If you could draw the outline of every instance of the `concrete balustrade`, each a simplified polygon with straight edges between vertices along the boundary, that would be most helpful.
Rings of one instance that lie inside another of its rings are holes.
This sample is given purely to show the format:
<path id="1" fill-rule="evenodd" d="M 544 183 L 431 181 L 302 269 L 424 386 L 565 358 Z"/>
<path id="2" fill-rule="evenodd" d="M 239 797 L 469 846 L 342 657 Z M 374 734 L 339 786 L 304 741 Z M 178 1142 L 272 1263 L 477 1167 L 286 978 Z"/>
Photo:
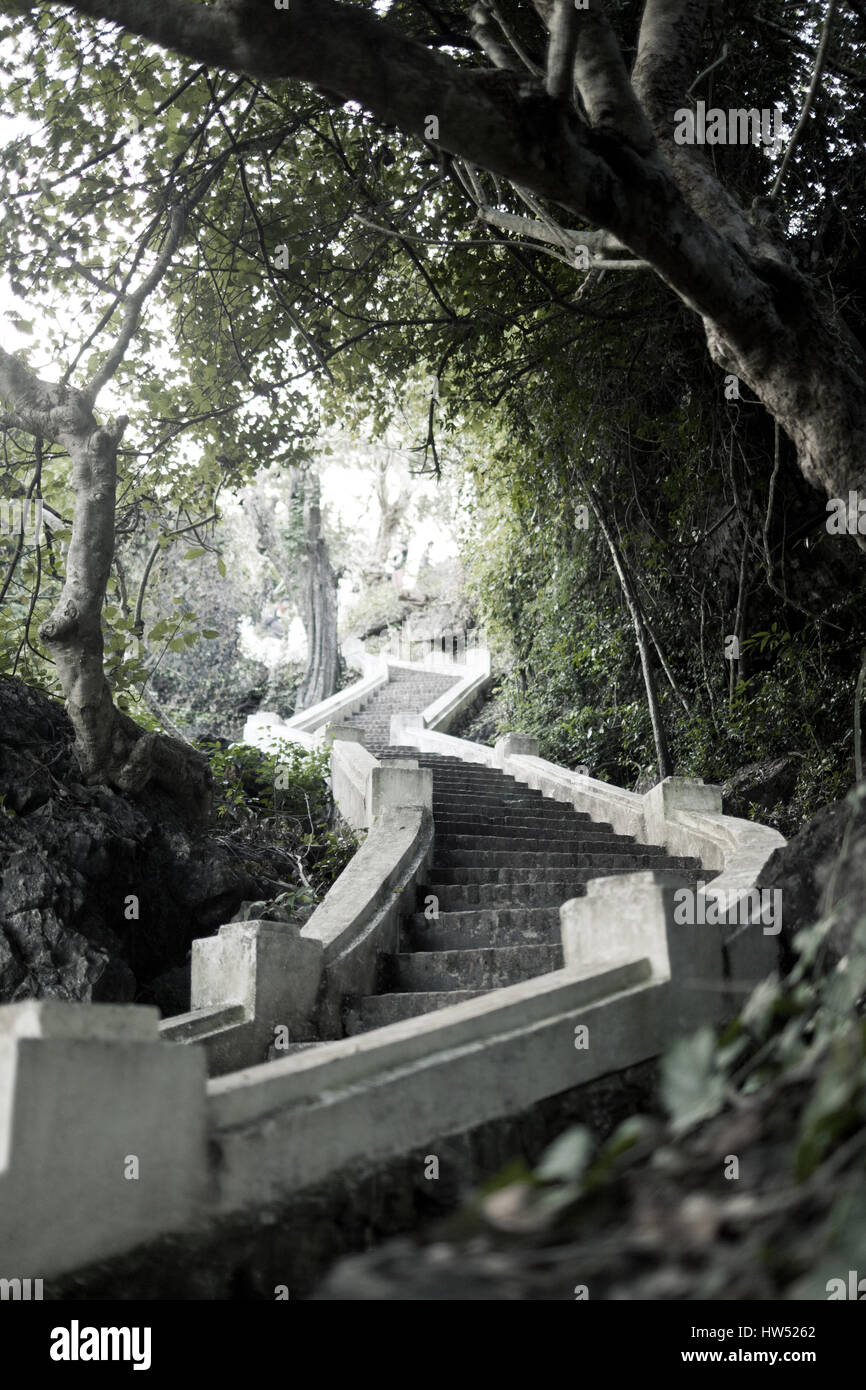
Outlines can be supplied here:
<path id="1" fill-rule="evenodd" d="M 304 936 L 297 924 L 256 920 L 224 925 L 216 936 L 194 940 L 192 948 L 191 983 L 192 1011 L 160 1022 L 160 1036 L 166 1041 L 201 1044 L 206 1050 L 209 1074 L 218 1075 L 265 1059 L 278 1027 L 286 1028 L 292 1042 L 316 1038 L 314 1022 L 323 968 L 321 943 Z"/>
<path id="2" fill-rule="evenodd" d="M 264 1062 L 280 1028 L 291 1045 L 341 1032 L 341 1003 L 345 994 L 364 994 L 374 988 L 377 952 L 395 949 L 401 913 L 412 908 L 415 886 L 427 867 L 433 844 L 432 774 L 413 765 L 380 764 L 358 741 L 358 730 L 329 726 L 333 792 L 342 815 L 354 828 L 368 830 L 364 842 L 305 925 L 263 921 L 232 923 L 221 927 L 216 936 L 198 939 L 192 944 L 191 1011 L 160 1022 L 160 1034 L 165 1041 L 202 1046 L 206 1053 L 211 1076 Z"/>
<path id="3" fill-rule="evenodd" d="M 651 981 L 648 961 L 640 958 L 601 972 L 559 971 L 369 1033 L 329 1043 L 287 1061 L 219 1079 L 209 1084 L 209 1119 L 221 1150 L 220 1215 L 227 1216 L 272 1204 L 355 1161 L 381 1161 L 438 1140 L 484 1122 L 523 1110 L 540 1100 L 657 1054 L 663 1034 L 662 1006 L 668 985 Z M 578 1048 L 574 1043 L 578 1024 L 588 1028 L 589 1046 Z"/>
<path id="4" fill-rule="evenodd" d="M 363 845 L 302 930 L 304 939 L 322 944 L 323 972 L 316 1022 L 319 1037 L 340 1034 L 343 997 L 375 992 L 378 953 L 396 950 L 401 915 L 413 909 L 417 883 L 423 879 L 433 850 L 433 818 L 426 806 L 382 806 Z"/>
<path id="5" fill-rule="evenodd" d="M 446 732 L 461 714 L 481 697 L 488 686 L 491 678 L 491 666 L 490 653 L 485 648 L 465 652 L 465 673 L 453 687 L 423 710 L 422 719 L 424 727 L 435 731 Z M 432 669 L 439 669 L 431 662 Z"/>
<path id="6" fill-rule="evenodd" d="M 330 763 L 332 792 L 335 803 L 344 821 L 354 830 L 361 831 L 367 828 L 370 822 L 367 797 L 368 787 L 373 769 L 379 765 L 377 760 L 363 745 L 358 735 L 360 731 L 352 729 L 353 740 L 339 738 L 332 743 Z"/>
<path id="7" fill-rule="evenodd" d="M 386 659 L 378 658 L 365 663 L 368 667 L 361 679 L 330 697 L 296 714 L 284 723 L 289 730 L 312 733 L 329 723 L 342 723 L 348 715 L 357 711 L 376 691 L 387 683 L 389 678 L 388 663 Z"/>
<path id="8" fill-rule="evenodd" d="M 390 740 L 392 745 L 416 747 L 419 751 L 459 757 L 464 761 L 492 767 L 496 765 L 494 761 L 494 750 L 484 745 L 478 744 L 427 728 L 423 722 L 423 716 L 418 714 L 399 713 L 392 716 L 390 723 Z"/>
<path id="9" fill-rule="evenodd" d="M 0 1008 L 0 1278 L 47 1277 L 118 1253 L 162 1234 L 190 1229 L 205 1212 L 210 1181 L 206 1123 L 205 1058 L 202 1049 L 172 1047 L 158 1040 L 156 1008 L 30 1001 Z"/>
<path id="10" fill-rule="evenodd" d="M 591 969 L 611 968 L 641 955 L 650 962 L 652 980 L 668 983 L 668 997 L 663 1008 L 663 1029 L 665 1042 L 708 1024 L 721 1025 L 736 1013 L 742 998 L 731 987 L 726 953 L 727 925 L 719 924 L 682 923 L 676 912 L 677 894 L 683 889 L 690 890 L 685 878 L 678 884 L 651 871 L 589 880 L 585 897 L 570 899 L 560 909 L 565 965 Z M 758 932 L 751 934 L 750 964 L 754 984 L 771 972 L 777 963 L 777 950 L 771 939 Z"/>
<path id="11" fill-rule="evenodd" d="M 172 1112 L 185 1118 L 205 1110 L 208 1151 L 201 1135 L 181 1153 L 171 1148 L 172 1176 L 179 1198 L 158 1229 L 240 1215 L 280 1203 L 358 1159 L 382 1161 L 480 1123 L 524 1110 L 541 1100 L 658 1055 L 671 1038 L 707 1022 L 722 1022 L 729 1010 L 719 930 L 677 927 L 672 909 L 677 885 L 644 873 L 590 882 L 588 896 L 565 903 L 561 911 L 566 968 L 370 1033 L 331 1042 L 282 1060 L 233 1072 L 206 1083 L 199 1070 L 195 1103 Z M 78 1225 L 67 1237 L 62 1231 L 40 1263 L 20 1241 L 16 1251 L 24 1269 L 54 1273 L 79 1266 L 94 1247 Z M 116 1208 L 100 1206 L 100 1248 L 117 1250 L 155 1233 L 119 1220 Z M 78 1169 L 78 1202 L 93 1211 L 104 1193 L 84 1165 Z M 127 1043 L 115 1038 L 105 1075 L 121 1076 Z M 162 1048 L 171 1057 L 201 1057 L 197 1050 Z M 27 1143 L 16 1138 L 22 1167 L 26 1167 Z M 218 1155 L 218 1171 L 209 1169 L 208 1153 Z M 120 1149 L 130 1152 L 122 1120 Z M 100 1079 L 100 1114 L 107 1093 Z M 169 1159 L 159 1150 L 161 1175 Z"/>

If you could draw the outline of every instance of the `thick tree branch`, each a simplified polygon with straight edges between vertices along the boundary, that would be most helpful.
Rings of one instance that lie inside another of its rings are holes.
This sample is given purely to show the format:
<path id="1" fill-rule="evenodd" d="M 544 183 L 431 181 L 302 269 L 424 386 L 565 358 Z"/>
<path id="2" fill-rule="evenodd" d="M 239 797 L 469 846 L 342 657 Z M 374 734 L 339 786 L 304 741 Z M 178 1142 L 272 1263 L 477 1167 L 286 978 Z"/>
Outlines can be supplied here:
<path id="1" fill-rule="evenodd" d="M 577 38 L 574 69 L 575 81 L 591 124 L 600 131 L 614 133 L 629 143 L 632 148 L 649 158 L 656 157 L 656 144 L 652 126 L 637 97 L 628 76 L 618 41 L 601 7 L 601 0 L 591 0 L 591 9 L 577 13 Z"/>
<path id="2" fill-rule="evenodd" d="M 700 59 L 709 0 L 646 0 L 639 34 L 637 55 L 632 76 L 634 90 L 648 118 L 665 157 L 672 166 L 685 194 L 697 212 L 752 253 L 778 257 L 778 250 L 764 238 L 749 221 L 744 211 L 720 184 L 704 151 L 698 146 L 676 144 L 673 138 L 676 111 L 686 105 L 686 93 L 694 84 L 694 75 Z"/>
<path id="3" fill-rule="evenodd" d="M 632 75 L 634 91 L 656 134 L 661 139 L 666 130 L 673 131 L 673 111 L 680 106 L 693 80 L 700 56 L 709 0 L 646 0 L 639 33 L 637 55 Z"/>
<path id="4" fill-rule="evenodd" d="M 572 0 L 553 0 L 549 20 L 550 37 L 547 57 L 546 90 L 551 97 L 570 102 L 574 78 L 574 63 L 577 44 L 577 15 Z"/>

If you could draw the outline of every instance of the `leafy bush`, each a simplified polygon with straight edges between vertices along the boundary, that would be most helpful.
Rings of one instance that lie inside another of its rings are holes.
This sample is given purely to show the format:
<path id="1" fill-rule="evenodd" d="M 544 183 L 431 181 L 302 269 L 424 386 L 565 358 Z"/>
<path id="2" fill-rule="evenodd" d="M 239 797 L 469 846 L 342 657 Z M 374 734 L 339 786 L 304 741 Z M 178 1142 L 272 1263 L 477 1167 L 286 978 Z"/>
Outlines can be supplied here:
<path id="1" fill-rule="evenodd" d="M 282 740 L 277 751 L 269 753 L 248 745 L 238 744 L 225 749 L 204 741 L 200 745 L 209 758 L 215 781 L 214 815 L 218 826 L 238 838 L 260 836 L 263 832 L 293 865 L 299 880 L 267 905 L 281 914 L 318 903 L 358 848 L 358 838 L 343 825 L 334 826 L 334 808 L 328 780 L 328 755 L 325 749 L 309 750 Z"/>

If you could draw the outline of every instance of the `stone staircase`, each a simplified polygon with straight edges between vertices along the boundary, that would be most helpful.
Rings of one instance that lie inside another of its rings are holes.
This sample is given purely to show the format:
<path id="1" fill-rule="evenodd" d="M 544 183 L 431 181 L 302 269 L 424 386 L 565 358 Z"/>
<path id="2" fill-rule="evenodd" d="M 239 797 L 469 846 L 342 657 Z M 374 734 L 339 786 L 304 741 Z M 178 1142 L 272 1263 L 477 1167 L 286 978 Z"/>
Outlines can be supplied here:
<path id="1" fill-rule="evenodd" d="M 497 770 L 451 757 L 420 753 L 414 747 L 380 747 L 379 759 L 410 758 L 432 771 L 436 853 L 428 882 L 418 888 L 418 911 L 404 919 L 399 952 L 380 956 L 378 994 L 346 1000 L 344 1022 L 346 1034 L 358 1034 L 562 968 L 559 904 L 585 894 L 588 879 L 649 869 L 692 883 L 715 877 L 694 859 L 667 856 L 664 847 L 639 844 L 631 837 L 614 833 L 611 826 L 529 788 Z"/>
<path id="2" fill-rule="evenodd" d="M 389 744 L 391 715 L 400 712 L 420 713 L 454 685 L 457 677 L 427 672 L 414 671 L 392 667 L 389 681 L 379 688 L 361 708 L 340 722 L 362 731 L 364 746 L 378 759 Z"/>

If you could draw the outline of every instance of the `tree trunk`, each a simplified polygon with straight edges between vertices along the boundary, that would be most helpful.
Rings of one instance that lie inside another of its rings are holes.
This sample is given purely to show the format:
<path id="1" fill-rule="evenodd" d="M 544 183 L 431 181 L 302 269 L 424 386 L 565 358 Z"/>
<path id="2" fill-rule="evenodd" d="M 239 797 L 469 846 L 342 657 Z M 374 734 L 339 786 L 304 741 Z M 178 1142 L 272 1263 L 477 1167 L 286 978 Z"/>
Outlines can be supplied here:
<path id="1" fill-rule="evenodd" d="M 330 561 L 327 543 L 322 527 L 319 478 L 314 474 L 308 474 L 304 481 L 304 558 L 301 568 L 302 591 L 300 607 L 308 645 L 307 666 L 297 694 L 296 711 L 301 711 L 325 699 L 336 691 L 339 672 L 339 652 L 337 628 L 337 578 Z"/>
<path id="2" fill-rule="evenodd" d="M 380 455 L 376 457 L 374 489 L 379 508 L 378 527 L 373 551 L 375 570 L 380 573 L 386 570 L 394 538 L 407 512 L 411 499 L 408 491 L 399 491 L 397 496 L 393 501 L 389 499 L 388 474 L 391 455 L 390 449 L 385 456 Z"/>
<path id="3" fill-rule="evenodd" d="M 196 819 L 209 811 L 212 777 L 206 757 L 157 733 L 144 731 L 115 706 L 103 669 L 104 649 L 101 616 L 114 551 L 117 446 L 128 421 L 124 415 L 99 427 L 86 392 L 40 381 L 25 365 L 0 348 L 0 391 L 14 406 L 7 423 L 58 443 L 71 457 L 74 498 L 73 521 L 62 590 L 54 609 L 41 626 L 39 636 L 54 659 L 75 736 L 75 752 L 83 776 L 88 783 L 106 783 L 128 793 L 137 793 L 154 782 L 180 802 L 186 812 Z"/>

